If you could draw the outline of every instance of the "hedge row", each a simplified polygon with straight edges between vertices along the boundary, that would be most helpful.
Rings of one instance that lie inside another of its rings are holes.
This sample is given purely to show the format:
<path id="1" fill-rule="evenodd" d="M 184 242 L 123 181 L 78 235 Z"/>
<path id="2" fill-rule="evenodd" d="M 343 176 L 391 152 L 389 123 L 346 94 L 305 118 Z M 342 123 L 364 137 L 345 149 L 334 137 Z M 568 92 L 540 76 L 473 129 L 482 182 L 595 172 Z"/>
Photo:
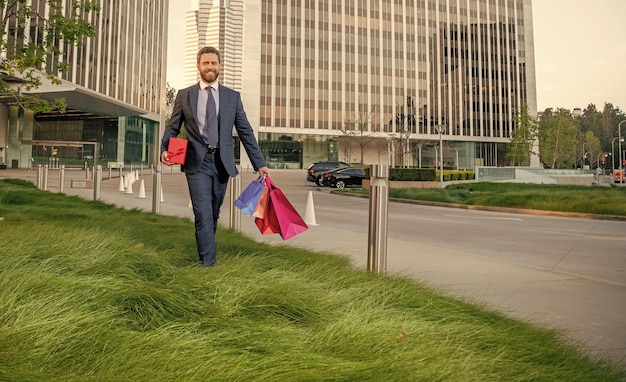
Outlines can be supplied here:
<path id="1" fill-rule="evenodd" d="M 472 170 L 456 170 L 452 171 L 444 171 L 444 181 L 464 180 L 468 180 L 475 179 L 475 172 Z"/>
<path id="2" fill-rule="evenodd" d="M 389 169 L 390 172 L 389 177 L 389 181 L 439 181 L 439 172 L 432 168 L 398 168 L 394 167 Z M 468 180 L 475 179 L 475 171 L 471 170 L 444 170 L 444 181 L 459 180 Z M 363 166 L 366 171 L 366 178 L 371 178 L 371 166 Z"/>
<path id="3" fill-rule="evenodd" d="M 390 168 L 390 173 L 389 180 L 394 181 L 434 181 L 436 178 L 436 173 L 434 169 L 430 168 Z"/>

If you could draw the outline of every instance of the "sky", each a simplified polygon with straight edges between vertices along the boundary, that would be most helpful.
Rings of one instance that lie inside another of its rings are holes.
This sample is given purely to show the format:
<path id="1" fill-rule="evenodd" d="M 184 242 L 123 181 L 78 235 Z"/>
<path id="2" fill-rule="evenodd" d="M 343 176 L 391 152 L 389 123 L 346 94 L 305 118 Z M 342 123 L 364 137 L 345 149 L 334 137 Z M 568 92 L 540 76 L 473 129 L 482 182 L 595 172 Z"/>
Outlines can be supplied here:
<path id="1" fill-rule="evenodd" d="M 541 111 L 549 108 L 584 109 L 592 102 L 601 111 L 605 103 L 610 103 L 626 112 L 626 0 L 533 0 L 533 17 L 535 56 L 537 99 L 537 110 Z M 191 7 L 192 0 L 176 0 L 176 5 L 170 0 L 167 82 L 177 90 L 188 85 L 183 82 L 185 14 Z"/>

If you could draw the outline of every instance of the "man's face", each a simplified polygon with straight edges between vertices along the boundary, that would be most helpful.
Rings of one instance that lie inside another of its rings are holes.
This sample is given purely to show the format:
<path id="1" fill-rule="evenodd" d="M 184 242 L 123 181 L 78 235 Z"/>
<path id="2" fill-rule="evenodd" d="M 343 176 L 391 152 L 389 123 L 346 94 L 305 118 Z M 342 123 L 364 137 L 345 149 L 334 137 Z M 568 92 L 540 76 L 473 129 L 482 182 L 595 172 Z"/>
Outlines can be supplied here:
<path id="1" fill-rule="evenodd" d="M 212 83 L 217 80 L 220 73 L 221 68 L 221 64 L 219 63 L 217 54 L 213 53 L 204 53 L 200 56 L 200 60 L 197 66 L 200 74 L 203 80 L 208 83 Z"/>

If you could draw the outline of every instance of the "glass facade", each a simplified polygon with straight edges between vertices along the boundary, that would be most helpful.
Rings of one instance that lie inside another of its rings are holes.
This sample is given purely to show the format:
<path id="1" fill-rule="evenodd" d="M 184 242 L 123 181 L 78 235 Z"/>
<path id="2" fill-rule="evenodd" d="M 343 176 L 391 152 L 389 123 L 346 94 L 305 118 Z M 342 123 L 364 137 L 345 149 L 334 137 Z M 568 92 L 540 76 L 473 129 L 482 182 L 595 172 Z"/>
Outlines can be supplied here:
<path id="1" fill-rule="evenodd" d="M 25 158 L 38 158 L 45 163 L 45 157 L 54 156 L 71 164 L 77 159 L 94 157 L 94 144 L 89 144 L 79 147 L 61 145 L 53 150 L 47 145 L 26 145 L 21 142 L 31 140 L 89 142 L 97 142 L 98 157 L 102 162 L 133 163 L 155 163 L 159 130 L 165 86 L 165 66 L 168 0 L 110 0 L 99 2 L 100 10 L 82 16 L 96 28 L 96 37 L 86 38 L 79 44 L 73 45 L 63 42 L 58 43 L 65 56 L 49 55 L 45 64 L 47 70 L 58 74 L 58 78 L 72 85 L 58 90 L 53 86 L 40 90 L 46 99 L 45 92 L 51 92 L 51 97 L 66 97 L 68 112 L 64 114 L 54 113 L 34 115 L 30 113 L 7 111 L 9 118 L 17 118 L 16 126 L 32 126 L 27 130 L 11 132 L 12 120 L 7 125 L 8 157 L 19 157 L 20 167 L 26 167 Z M 40 14 L 26 21 L 24 32 L 29 30 L 29 36 L 16 32 L 9 40 L 9 49 L 13 49 L 21 39 L 37 40 L 43 38 L 40 22 L 48 16 L 50 11 L 47 0 L 30 0 L 31 7 Z M 75 3 L 84 4 L 88 0 L 78 0 L 73 2 L 65 1 L 61 4 L 69 10 Z M 67 66 L 67 71 L 59 71 L 60 65 Z M 65 90 L 74 86 L 75 90 Z M 0 135 L 3 129 L 0 125 Z"/>
<path id="2" fill-rule="evenodd" d="M 393 163 L 405 165 L 429 165 L 428 155 L 439 145 L 438 128 L 443 128 L 444 162 L 461 167 L 504 164 L 503 149 L 515 127 L 515 116 L 521 105 L 528 105 L 530 112 L 536 112 L 531 0 L 276 0 L 250 0 L 220 2 L 221 9 L 244 5 L 244 40 L 236 43 L 245 47 L 249 38 L 259 50 L 243 50 L 244 64 L 242 94 L 253 93 L 248 100 L 255 102 L 248 114 L 253 124 L 258 123 L 259 137 L 269 158 L 276 158 L 272 148 L 287 146 L 280 137 L 293 136 L 292 142 L 300 142 L 302 166 L 306 167 L 308 158 L 334 154 L 317 145 L 306 146 L 304 142 L 329 141 L 340 147 L 355 133 L 353 126 L 359 126 L 358 133 L 373 138 L 367 146 L 338 151 L 339 159 L 349 161 L 360 160 L 362 148 L 365 163 Z M 290 166 L 295 159 L 286 157 L 275 166 Z M 215 2 L 204 0 L 204 7 L 215 7 Z M 248 70 L 259 74 L 256 78 L 247 74 Z M 232 70 L 225 62 L 225 71 Z M 237 28 L 236 23 L 225 27 Z M 309 149 L 321 152 L 308 153 Z"/>

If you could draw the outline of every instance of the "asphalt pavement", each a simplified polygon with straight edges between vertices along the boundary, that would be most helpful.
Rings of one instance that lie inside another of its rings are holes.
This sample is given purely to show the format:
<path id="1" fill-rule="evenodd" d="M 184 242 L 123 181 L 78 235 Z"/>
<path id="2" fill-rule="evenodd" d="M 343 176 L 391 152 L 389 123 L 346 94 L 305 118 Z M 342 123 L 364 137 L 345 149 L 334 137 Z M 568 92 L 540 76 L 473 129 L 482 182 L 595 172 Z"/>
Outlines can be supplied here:
<path id="1" fill-rule="evenodd" d="M 563 331 L 592 355 L 617 361 L 626 367 L 626 282 L 626 254 L 607 266 L 617 269 L 610 280 L 553 272 L 547 269 L 480 255 L 470 255 L 453 247 L 439 246 L 389 237 L 387 241 L 387 273 L 405 276 L 430 285 L 439 291 L 479 304 L 483 304 L 512 317 Z M 367 222 L 362 222 L 363 210 L 350 224 L 350 209 L 340 206 L 368 210 L 367 202 L 352 202 L 349 197 L 330 194 L 328 188 L 320 188 L 305 180 L 305 170 L 273 170 L 272 175 L 273 182 L 282 189 L 294 206 L 310 225 L 309 230 L 285 242 L 277 235 L 260 235 L 252 218 L 241 214 L 240 229 L 242 233 L 260 241 L 275 245 L 287 244 L 321 252 L 329 252 L 348 257 L 356 268 L 367 268 Z M 134 168 L 138 177 L 128 190 L 120 179 L 118 170 L 104 171 L 99 200 L 129 209 L 138 208 L 147 211 L 153 210 L 152 189 L 153 177 L 147 169 Z M 162 197 L 160 205 L 160 214 L 193 218 L 184 174 L 176 167 L 165 167 L 162 174 Z M 94 190 L 84 181 L 89 174 L 84 170 L 65 170 L 64 193 L 94 200 Z M 37 183 L 38 170 L 8 169 L 0 171 L 0 178 L 18 178 Z M 49 170 L 46 189 L 51 192 L 59 192 L 59 170 Z M 220 225 L 229 226 L 231 203 L 229 190 L 221 212 Z M 347 220 L 348 224 L 335 224 L 319 217 L 316 199 L 325 218 L 335 211 Z M 240 176 L 241 190 L 257 176 L 253 172 L 244 170 Z M 626 235 L 626 221 L 612 223 L 611 229 Z M 615 245 L 626 245 L 624 236 Z M 512 219 L 507 215 L 501 219 Z"/>

